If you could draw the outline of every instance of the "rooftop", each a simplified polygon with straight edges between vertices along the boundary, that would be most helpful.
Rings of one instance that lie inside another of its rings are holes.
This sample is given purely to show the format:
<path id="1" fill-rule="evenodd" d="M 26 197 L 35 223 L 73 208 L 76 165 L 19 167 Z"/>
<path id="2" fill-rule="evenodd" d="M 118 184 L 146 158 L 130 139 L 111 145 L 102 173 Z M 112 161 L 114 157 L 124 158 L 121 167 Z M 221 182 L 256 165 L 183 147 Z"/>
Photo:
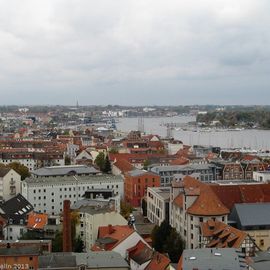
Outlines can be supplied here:
<path id="1" fill-rule="evenodd" d="M 247 269 L 244 257 L 238 250 L 231 248 L 220 248 L 216 249 L 208 248 L 202 249 L 184 250 L 181 258 L 178 264 L 178 270 L 192 270 L 196 269 L 203 270 L 243 270 Z"/>
<path id="2" fill-rule="evenodd" d="M 72 184 L 77 182 L 73 176 L 63 176 L 65 177 L 60 177 L 32 178 L 28 178 L 24 180 L 24 183 L 26 183 L 29 185 L 33 185 L 42 183 L 47 184 L 53 184 L 57 185 L 64 184 Z M 121 176 L 107 175 L 91 175 L 87 176 L 76 176 L 77 179 L 79 184 L 85 183 L 89 184 L 97 182 L 108 182 L 112 181 L 113 182 L 123 182 L 123 178 Z"/>
<path id="3" fill-rule="evenodd" d="M 235 204 L 234 209 L 233 208 L 231 219 L 236 221 L 238 218 L 242 226 L 263 226 L 270 225 L 270 203 L 243 203 L 241 204 Z"/>
<path id="4" fill-rule="evenodd" d="M 44 167 L 36 170 L 32 172 L 33 175 L 38 176 L 61 176 L 68 175 L 91 174 L 95 174 L 100 172 L 93 167 L 91 167 L 84 165 L 67 165 L 65 166 L 60 166 Z"/>

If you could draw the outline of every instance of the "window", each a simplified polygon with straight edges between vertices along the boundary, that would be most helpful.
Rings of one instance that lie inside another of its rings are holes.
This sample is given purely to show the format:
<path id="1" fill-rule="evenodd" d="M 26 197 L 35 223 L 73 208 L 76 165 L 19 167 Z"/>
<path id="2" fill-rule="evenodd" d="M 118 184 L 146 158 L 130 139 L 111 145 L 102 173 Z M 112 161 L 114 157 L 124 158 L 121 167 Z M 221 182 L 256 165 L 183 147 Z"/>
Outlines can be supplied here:
<path id="1" fill-rule="evenodd" d="M 51 202 L 54 202 L 54 199 L 52 199 Z"/>

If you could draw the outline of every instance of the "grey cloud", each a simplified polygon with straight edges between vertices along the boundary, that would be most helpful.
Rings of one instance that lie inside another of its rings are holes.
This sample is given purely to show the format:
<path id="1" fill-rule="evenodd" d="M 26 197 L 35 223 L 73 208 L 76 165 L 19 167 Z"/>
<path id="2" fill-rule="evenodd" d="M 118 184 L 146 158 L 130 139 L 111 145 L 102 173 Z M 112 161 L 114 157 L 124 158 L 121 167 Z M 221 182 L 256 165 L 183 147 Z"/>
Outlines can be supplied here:
<path id="1" fill-rule="evenodd" d="M 125 102 L 129 104 L 139 103 L 144 104 L 156 104 L 181 102 L 186 103 L 224 103 L 229 93 L 251 91 L 244 96 L 251 101 L 260 103 L 265 101 L 252 95 L 252 91 L 265 91 L 268 87 L 270 35 L 269 31 L 270 21 L 268 14 L 270 7 L 269 1 L 242 0 L 194 1 L 173 0 L 169 1 L 139 0 L 84 0 L 8 1 L 0 0 L 0 93 L 4 96 L 2 103 L 48 103 L 52 102 L 67 104 L 78 97 L 87 103 L 95 102 L 100 104 Z M 234 99 L 239 103 L 246 102 L 239 93 Z M 21 99 L 16 98 L 20 92 L 25 93 Z M 247 86 L 247 78 L 252 78 L 252 82 Z"/>

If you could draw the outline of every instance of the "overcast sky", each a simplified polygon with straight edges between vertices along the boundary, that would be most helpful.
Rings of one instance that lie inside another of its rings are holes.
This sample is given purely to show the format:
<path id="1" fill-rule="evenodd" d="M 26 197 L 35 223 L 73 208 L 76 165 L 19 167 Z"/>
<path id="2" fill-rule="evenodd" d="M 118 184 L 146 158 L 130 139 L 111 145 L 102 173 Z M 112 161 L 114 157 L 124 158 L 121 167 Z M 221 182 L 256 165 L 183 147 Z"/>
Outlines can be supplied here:
<path id="1" fill-rule="evenodd" d="M 0 104 L 76 104 L 77 99 L 81 105 L 104 104 L 136 105 L 219 104 L 270 104 L 270 0 L 264 0 L 99 0 L 17 0 L 0 0 Z"/>

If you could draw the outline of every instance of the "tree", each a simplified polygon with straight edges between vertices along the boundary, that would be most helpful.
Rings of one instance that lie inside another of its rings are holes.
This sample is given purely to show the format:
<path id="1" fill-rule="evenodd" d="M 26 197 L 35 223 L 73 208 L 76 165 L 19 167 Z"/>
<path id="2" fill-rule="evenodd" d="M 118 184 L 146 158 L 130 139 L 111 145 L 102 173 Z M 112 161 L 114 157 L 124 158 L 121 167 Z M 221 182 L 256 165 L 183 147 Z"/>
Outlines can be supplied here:
<path id="1" fill-rule="evenodd" d="M 79 235 L 74 241 L 73 248 L 73 252 L 82 253 L 84 250 L 84 245 L 83 241 Z"/>
<path id="2" fill-rule="evenodd" d="M 104 173 L 108 173 L 111 172 L 111 164 L 109 160 L 109 156 L 107 155 L 105 159 L 104 170 L 103 171 Z"/>
<path id="3" fill-rule="evenodd" d="M 55 237 L 52 241 L 52 252 L 62 252 L 63 250 L 63 235 L 62 231 L 57 231 L 55 235 Z"/>
<path id="4" fill-rule="evenodd" d="M 112 148 L 108 151 L 110 152 L 108 153 L 115 154 L 119 153 L 117 148 Z"/>
<path id="5" fill-rule="evenodd" d="M 169 255 L 170 259 L 173 263 L 177 263 L 185 247 L 185 243 L 179 234 L 175 229 L 176 228 L 172 228 L 170 233 L 168 237 L 166 238 L 163 249 Z"/>
<path id="6" fill-rule="evenodd" d="M 95 160 L 95 164 L 99 167 L 100 171 L 104 172 L 103 171 L 105 166 L 105 156 L 103 152 L 100 152 L 97 156 Z"/>
<path id="7" fill-rule="evenodd" d="M 123 217 L 127 219 L 132 212 L 133 211 L 133 207 L 130 204 L 123 201 L 121 201 L 120 206 L 121 209 L 120 212 Z"/>
<path id="8" fill-rule="evenodd" d="M 177 263 L 183 251 L 185 244 L 181 237 L 174 228 L 172 228 L 168 222 L 164 221 L 163 221 L 160 226 L 155 226 L 153 230 L 151 235 L 152 241 L 152 245 L 155 250 L 161 253 L 167 253 L 173 263 Z"/>
<path id="9" fill-rule="evenodd" d="M 162 253 L 164 252 L 164 246 L 166 239 L 170 233 L 172 228 L 168 222 L 164 220 L 161 224 L 160 226 L 155 226 L 153 230 L 151 235 L 153 248 L 158 251 Z"/>
<path id="10" fill-rule="evenodd" d="M 143 165 L 143 169 L 146 170 L 147 170 L 149 165 L 150 165 L 150 161 L 148 159 L 144 161 Z"/>
<path id="11" fill-rule="evenodd" d="M 14 170 L 19 174 L 21 175 L 21 179 L 24 180 L 26 178 L 31 176 L 31 175 L 28 168 L 22 164 L 18 162 L 12 162 L 12 163 L 5 165 L 7 166 L 3 165 L 6 167 Z"/>

